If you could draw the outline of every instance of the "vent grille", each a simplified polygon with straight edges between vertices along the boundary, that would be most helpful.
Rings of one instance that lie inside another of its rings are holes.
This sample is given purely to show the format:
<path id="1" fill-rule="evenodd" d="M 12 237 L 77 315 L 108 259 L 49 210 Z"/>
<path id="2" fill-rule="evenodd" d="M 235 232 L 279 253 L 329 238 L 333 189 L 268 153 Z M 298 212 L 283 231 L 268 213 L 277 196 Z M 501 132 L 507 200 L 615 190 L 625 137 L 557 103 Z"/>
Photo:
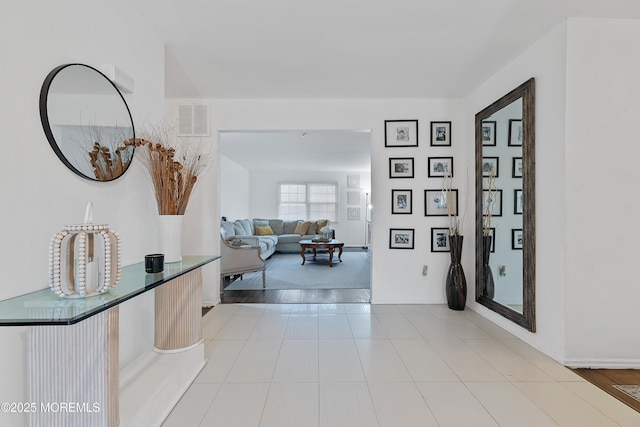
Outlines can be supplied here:
<path id="1" fill-rule="evenodd" d="M 208 114 L 208 105 L 178 105 L 178 136 L 209 136 L 210 132 Z"/>

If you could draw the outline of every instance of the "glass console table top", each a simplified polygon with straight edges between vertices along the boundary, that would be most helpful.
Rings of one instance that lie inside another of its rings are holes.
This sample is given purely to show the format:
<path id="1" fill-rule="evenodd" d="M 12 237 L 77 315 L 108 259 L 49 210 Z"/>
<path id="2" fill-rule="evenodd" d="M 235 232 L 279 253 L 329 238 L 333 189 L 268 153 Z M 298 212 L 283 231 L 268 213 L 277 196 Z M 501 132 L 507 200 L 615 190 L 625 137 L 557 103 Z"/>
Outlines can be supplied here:
<path id="1" fill-rule="evenodd" d="M 0 326 L 72 325 L 155 288 L 173 279 L 220 258 L 219 256 L 182 256 L 182 262 L 176 263 L 165 263 L 163 273 L 149 274 L 145 272 L 143 262 L 123 267 L 120 281 L 116 287 L 103 294 L 85 298 L 62 298 L 58 296 L 49 288 L 5 300 L 0 301 Z"/>

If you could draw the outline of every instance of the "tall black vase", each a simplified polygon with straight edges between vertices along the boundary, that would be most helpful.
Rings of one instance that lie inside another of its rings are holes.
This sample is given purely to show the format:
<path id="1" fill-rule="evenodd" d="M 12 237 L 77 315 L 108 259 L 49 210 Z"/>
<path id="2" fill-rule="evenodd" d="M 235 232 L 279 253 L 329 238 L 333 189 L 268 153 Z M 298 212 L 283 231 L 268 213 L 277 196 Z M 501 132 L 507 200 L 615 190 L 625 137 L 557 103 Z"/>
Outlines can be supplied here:
<path id="1" fill-rule="evenodd" d="M 484 286 L 482 295 L 490 299 L 493 299 L 495 294 L 495 288 L 494 279 L 489 263 L 489 259 L 491 250 L 492 242 L 492 236 L 483 236 L 483 251 L 482 255 L 483 259 L 483 282 Z"/>
<path id="2" fill-rule="evenodd" d="M 466 280 L 462 266 L 460 263 L 463 243 L 463 236 L 457 235 L 449 236 L 450 248 L 451 264 L 448 271 L 446 281 L 446 288 L 447 302 L 450 309 L 455 310 L 464 310 L 466 302 L 467 287 Z"/>

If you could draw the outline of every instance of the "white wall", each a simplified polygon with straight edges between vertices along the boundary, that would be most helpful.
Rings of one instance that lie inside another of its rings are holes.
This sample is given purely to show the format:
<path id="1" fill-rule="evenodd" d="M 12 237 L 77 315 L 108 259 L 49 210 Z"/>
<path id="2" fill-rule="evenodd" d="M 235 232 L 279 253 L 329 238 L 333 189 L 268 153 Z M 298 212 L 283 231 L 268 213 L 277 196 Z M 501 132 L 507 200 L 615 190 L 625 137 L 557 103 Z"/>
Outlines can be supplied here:
<path id="1" fill-rule="evenodd" d="M 640 153 L 638 130 L 640 87 L 640 20 L 606 20 L 570 19 L 568 25 L 566 158 L 566 294 L 567 364 L 577 366 L 640 367 L 640 345 L 637 316 L 640 293 L 635 267 L 640 257 L 640 232 L 638 192 L 638 160 Z"/>
<path id="2" fill-rule="evenodd" d="M 220 176 L 225 177 L 220 182 L 220 197 L 221 215 L 226 217 L 231 221 L 236 219 L 251 218 L 250 209 L 250 201 L 252 200 L 250 190 L 250 173 L 247 169 L 225 156 L 220 156 Z"/>
<path id="3" fill-rule="evenodd" d="M 473 131 L 475 114 L 531 77 L 536 78 L 536 122 L 535 126 L 536 140 L 536 312 L 537 333 L 530 333 L 475 302 L 474 289 L 470 286 L 470 295 L 467 300 L 469 306 L 562 363 L 565 356 L 565 258 L 565 146 L 566 38 L 566 24 L 562 24 L 546 35 L 479 87 L 468 97 L 465 118 L 468 134 Z M 467 269 L 469 283 L 474 284 L 475 271 Z"/>
<path id="4" fill-rule="evenodd" d="M 446 217 L 424 217 L 424 190 L 428 188 L 441 188 L 441 179 L 427 178 L 427 156 L 454 156 L 456 164 L 455 187 L 468 188 L 465 166 L 473 156 L 473 133 L 467 134 L 463 121 L 464 106 L 461 100 L 374 99 L 360 100 L 328 99 L 267 99 L 219 100 L 209 99 L 212 136 L 221 131 L 242 131 L 296 129 L 338 130 L 371 129 L 372 149 L 371 196 L 373 225 L 372 236 L 373 263 L 372 270 L 372 299 L 374 303 L 445 303 L 444 282 L 450 257 L 445 253 L 430 253 L 430 227 L 447 227 Z M 384 147 L 384 119 L 419 119 L 419 148 Z M 430 121 L 452 120 L 452 147 L 429 147 Z M 415 250 L 389 250 L 389 229 L 391 228 L 416 228 Z M 389 179 L 389 157 L 415 157 L 415 179 Z M 391 189 L 413 189 L 413 215 L 391 215 Z M 467 204 L 471 207 L 467 214 L 464 234 L 473 235 L 473 195 L 461 190 L 460 197 L 461 214 Z M 473 243 L 468 243 L 464 249 L 465 270 L 470 272 L 473 267 Z M 166 102 L 167 111 L 175 111 L 178 105 L 192 100 L 173 99 Z M 218 230 L 221 211 L 217 206 L 211 217 L 211 225 Z M 424 263 L 430 266 L 428 278 L 422 277 L 421 273 Z M 217 190 L 207 194 L 213 199 L 207 203 L 214 204 Z M 471 183 L 473 175 L 469 170 Z"/>
<path id="5" fill-rule="evenodd" d="M 370 173 L 356 172 L 284 171 L 253 171 L 251 175 L 251 212 L 249 218 L 279 218 L 278 211 L 278 184 L 285 181 L 300 182 L 308 181 L 319 182 L 334 182 L 338 184 L 338 217 L 330 223 L 336 233 L 336 237 L 348 246 L 363 246 L 365 237 L 364 232 L 364 224 L 365 195 L 363 190 L 356 189 L 360 194 L 360 203 L 356 205 L 347 205 L 347 191 L 351 191 L 347 186 L 347 175 L 359 175 L 361 188 L 370 188 Z M 347 220 L 347 207 L 358 206 L 361 211 L 360 220 Z M 225 175 L 223 181 L 228 180 Z M 224 210 L 225 205 L 221 205 Z"/>
<path id="6" fill-rule="evenodd" d="M 123 177 L 111 183 L 94 183 L 76 176 L 61 163 L 49 145 L 41 126 L 38 107 L 39 93 L 44 79 L 54 67 L 64 63 L 78 62 L 101 68 L 103 63 L 114 63 L 135 79 L 135 93 L 126 96 L 135 121 L 147 119 L 156 120 L 162 117 L 164 92 L 164 47 L 135 13 L 119 2 L 88 2 L 81 0 L 39 3 L 35 11 L 32 3 L 18 0 L 4 0 L 0 17 L 0 49 L 3 55 L 2 76 L 0 80 L 3 160 L 0 178 L 4 182 L 1 214 L 4 244 L 0 246 L 0 268 L 3 272 L 0 300 L 47 287 L 49 237 L 64 225 L 82 222 L 87 201 L 94 201 L 95 222 L 109 223 L 122 237 L 124 265 L 142 261 L 144 254 L 153 250 L 156 242 L 154 228 L 155 202 L 146 177 L 137 163 Z M 27 327 L 1 327 L 0 332 L 0 379 L 0 402 L 26 402 L 26 367 Z M 153 341 L 153 294 L 149 294 L 120 305 L 121 365 L 127 363 L 142 351 L 151 349 Z M 26 425 L 26 416 L 0 413 L 0 426 Z"/>

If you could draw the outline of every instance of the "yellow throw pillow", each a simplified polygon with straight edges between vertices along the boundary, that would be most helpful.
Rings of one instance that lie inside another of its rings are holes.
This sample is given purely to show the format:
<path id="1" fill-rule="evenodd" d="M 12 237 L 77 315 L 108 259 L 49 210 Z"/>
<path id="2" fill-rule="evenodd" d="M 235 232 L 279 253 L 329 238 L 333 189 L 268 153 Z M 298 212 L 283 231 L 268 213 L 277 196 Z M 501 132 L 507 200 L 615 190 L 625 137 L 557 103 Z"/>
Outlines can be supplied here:
<path id="1" fill-rule="evenodd" d="M 329 225 L 329 220 L 319 220 L 317 221 L 318 227 L 318 232 L 320 232 L 320 229 L 328 225 Z"/>
<path id="2" fill-rule="evenodd" d="M 256 227 L 256 229 L 257 235 L 261 236 L 268 235 L 274 235 L 274 233 L 271 227 L 269 226 L 266 226 L 262 227 Z"/>
<path id="3" fill-rule="evenodd" d="M 296 227 L 294 231 L 294 234 L 306 235 L 307 232 L 312 222 L 308 221 L 303 221 L 305 222 L 299 222 Z"/>

